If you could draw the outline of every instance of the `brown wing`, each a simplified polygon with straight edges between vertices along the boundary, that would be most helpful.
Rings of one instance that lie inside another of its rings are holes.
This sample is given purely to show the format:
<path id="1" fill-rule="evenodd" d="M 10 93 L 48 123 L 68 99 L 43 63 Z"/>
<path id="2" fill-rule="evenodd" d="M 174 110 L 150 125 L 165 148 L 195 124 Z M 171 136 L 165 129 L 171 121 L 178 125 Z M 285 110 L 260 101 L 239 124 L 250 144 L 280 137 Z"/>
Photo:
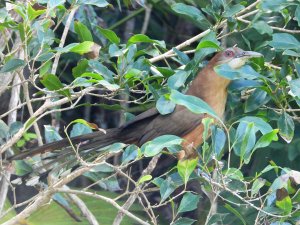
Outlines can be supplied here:
<path id="1" fill-rule="evenodd" d="M 141 117 L 135 119 L 131 122 L 122 127 L 122 131 L 121 132 L 127 140 L 135 140 L 135 143 L 139 145 L 139 146 L 152 139 L 162 135 L 169 134 L 176 135 L 182 137 L 186 135 L 200 125 L 202 120 L 203 116 L 202 114 L 198 115 L 191 112 L 186 108 L 181 106 L 177 106 L 174 112 L 170 114 L 166 115 L 162 115 L 158 113 L 156 109 L 151 109 L 151 112 L 146 111 Z"/>

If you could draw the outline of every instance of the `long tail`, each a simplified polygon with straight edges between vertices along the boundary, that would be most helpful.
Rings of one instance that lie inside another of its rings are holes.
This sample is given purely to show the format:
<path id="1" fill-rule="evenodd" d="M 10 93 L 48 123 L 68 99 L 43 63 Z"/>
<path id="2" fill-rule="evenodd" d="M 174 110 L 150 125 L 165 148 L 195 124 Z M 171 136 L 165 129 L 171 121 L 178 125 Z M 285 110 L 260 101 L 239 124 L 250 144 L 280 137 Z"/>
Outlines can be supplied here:
<path id="1" fill-rule="evenodd" d="M 69 139 L 66 138 L 59 141 L 54 142 L 46 144 L 42 146 L 40 146 L 31 150 L 27 150 L 9 158 L 9 160 L 20 160 L 30 156 L 33 156 L 38 154 L 42 154 L 48 152 L 53 152 L 53 151 L 68 147 L 70 146 L 70 141 L 73 145 L 77 145 L 80 144 L 80 150 L 84 150 L 88 149 L 105 147 L 106 146 L 119 141 L 126 142 L 126 140 L 123 140 L 122 135 L 120 135 L 120 130 L 117 128 L 112 128 L 114 129 L 110 129 L 106 130 L 106 134 L 100 131 L 74 137 L 69 140 Z"/>

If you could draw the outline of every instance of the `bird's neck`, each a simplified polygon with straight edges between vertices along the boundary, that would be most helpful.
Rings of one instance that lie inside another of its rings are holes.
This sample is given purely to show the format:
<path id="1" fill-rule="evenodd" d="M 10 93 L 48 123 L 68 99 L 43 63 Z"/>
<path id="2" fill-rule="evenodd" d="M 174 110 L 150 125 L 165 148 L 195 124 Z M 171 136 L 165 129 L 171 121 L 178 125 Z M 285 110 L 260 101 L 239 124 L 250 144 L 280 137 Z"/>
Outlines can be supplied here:
<path id="1" fill-rule="evenodd" d="M 212 66 L 214 65 L 208 64 L 203 70 L 199 72 L 197 76 L 191 84 L 190 88 L 187 92 L 188 95 L 192 95 L 200 98 L 210 105 L 215 112 L 217 113 L 220 118 L 222 118 L 224 113 L 227 97 L 227 87 L 230 82 L 231 81 L 216 74 Z"/>

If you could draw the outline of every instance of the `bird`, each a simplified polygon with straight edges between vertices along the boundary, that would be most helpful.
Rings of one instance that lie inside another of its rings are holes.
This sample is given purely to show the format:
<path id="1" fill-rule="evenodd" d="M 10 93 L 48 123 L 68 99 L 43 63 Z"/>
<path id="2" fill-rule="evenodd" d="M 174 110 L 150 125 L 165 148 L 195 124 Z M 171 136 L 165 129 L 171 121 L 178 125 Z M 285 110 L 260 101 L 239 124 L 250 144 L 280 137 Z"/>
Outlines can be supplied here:
<path id="1" fill-rule="evenodd" d="M 72 144 L 79 146 L 79 150 L 97 149 L 119 142 L 141 146 L 145 143 L 155 138 L 166 134 L 179 136 L 183 139 L 182 148 L 189 154 L 191 147 L 197 147 L 203 142 L 202 135 L 204 128 L 201 121 L 208 115 L 204 114 L 195 114 L 183 106 L 177 105 L 172 113 L 165 115 L 160 114 L 156 108 L 152 108 L 138 115 L 132 120 L 124 124 L 117 128 L 107 129 L 105 133 L 98 131 L 92 133 L 81 135 L 71 138 Z M 260 53 L 252 51 L 245 51 L 235 46 L 223 50 L 217 53 L 196 76 L 189 86 L 185 94 L 195 96 L 206 102 L 216 113 L 222 119 L 224 114 L 227 97 L 227 90 L 230 80 L 217 74 L 213 68 L 219 65 L 226 64 L 233 69 L 237 69 L 241 67 L 251 58 L 264 56 Z M 11 160 L 19 160 L 39 154 L 43 154 L 47 152 L 51 152 L 65 148 L 70 147 L 70 139 L 63 139 L 58 141 L 43 145 L 31 150 L 26 150 L 11 157 Z"/>

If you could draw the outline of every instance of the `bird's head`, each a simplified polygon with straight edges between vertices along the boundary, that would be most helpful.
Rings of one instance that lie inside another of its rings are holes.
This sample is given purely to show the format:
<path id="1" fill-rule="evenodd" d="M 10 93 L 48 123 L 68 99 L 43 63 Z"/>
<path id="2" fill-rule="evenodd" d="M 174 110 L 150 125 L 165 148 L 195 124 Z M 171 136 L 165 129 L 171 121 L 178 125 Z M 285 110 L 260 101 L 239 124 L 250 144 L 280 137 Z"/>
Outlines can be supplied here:
<path id="1" fill-rule="evenodd" d="M 212 60 L 215 66 L 218 65 L 224 64 L 228 64 L 232 69 L 237 69 L 241 67 L 245 64 L 248 59 L 257 57 L 261 57 L 264 56 L 260 53 L 252 51 L 245 51 L 237 47 L 230 47 L 232 48 L 228 48 L 218 53 Z"/>

